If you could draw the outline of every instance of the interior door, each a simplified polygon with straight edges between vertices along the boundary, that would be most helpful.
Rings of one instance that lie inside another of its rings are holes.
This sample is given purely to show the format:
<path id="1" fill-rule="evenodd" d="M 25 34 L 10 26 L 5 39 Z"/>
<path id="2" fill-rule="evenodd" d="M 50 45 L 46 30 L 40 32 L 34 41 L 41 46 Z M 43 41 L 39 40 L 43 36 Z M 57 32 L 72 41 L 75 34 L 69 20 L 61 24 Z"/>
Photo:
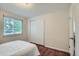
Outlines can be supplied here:
<path id="1" fill-rule="evenodd" d="M 69 38 L 70 36 L 69 42 L 70 48 L 69 46 L 70 54 L 72 57 L 74 54 L 74 50 L 75 52 L 74 48 L 75 50 L 75 44 L 74 46 L 75 42 L 74 43 L 75 39 L 75 35 L 74 37 L 75 33 L 75 28 L 74 27 L 75 23 L 71 18 L 69 22 L 70 26 L 69 25 L 70 29 L 70 34 Z"/>
<path id="2" fill-rule="evenodd" d="M 70 14 L 69 23 L 69 31 L 70 29 L 69 34 L 70 34 L 69 37 L 70 37 L 69 41 L 70 49 L 69 47 L 70 54 L 71 56 L 75 55 L 75 21 L 74 17 L 75 13 L 74 15 L 75 8 L 72 6 L 71 5 L 70 10 L 69 16 Z"/>
<path id="3" fill-rule="evenodd" d="M 44 24 L 43 20 L 31 20 L 30 23 L 30 28 L 31 40 L 30 39 L 31 42 L 43 45 L 44 43 Z"/>

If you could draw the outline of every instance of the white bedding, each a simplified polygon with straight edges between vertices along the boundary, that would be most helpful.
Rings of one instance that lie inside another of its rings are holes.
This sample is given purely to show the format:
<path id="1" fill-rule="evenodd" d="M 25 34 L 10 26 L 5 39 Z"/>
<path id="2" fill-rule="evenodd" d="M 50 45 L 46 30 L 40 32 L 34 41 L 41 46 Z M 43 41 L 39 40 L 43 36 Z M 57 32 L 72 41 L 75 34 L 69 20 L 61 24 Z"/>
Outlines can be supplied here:
<path id="1" fill-rule="evenodd" d="M 6 43 L 0 45 L 0 56 L 35 56 L 40 55 L 40 54 L 35 44 L 30 43 L 25 41 L 17 40 L 15 41 L 14 41 Z"/>

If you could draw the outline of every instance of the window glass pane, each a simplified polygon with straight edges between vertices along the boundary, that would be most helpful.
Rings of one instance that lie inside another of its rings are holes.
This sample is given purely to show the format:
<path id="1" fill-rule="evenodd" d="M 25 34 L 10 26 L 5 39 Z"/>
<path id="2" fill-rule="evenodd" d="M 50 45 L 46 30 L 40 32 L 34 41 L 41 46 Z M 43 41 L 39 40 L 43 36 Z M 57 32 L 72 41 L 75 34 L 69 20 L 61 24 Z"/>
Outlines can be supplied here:
<path id="1" fill-rule="evenodd" d="M 15 32 L 17 33 L 21 33 L 22 31 L 22 21 L 16 20 L 15 23 Z"/>

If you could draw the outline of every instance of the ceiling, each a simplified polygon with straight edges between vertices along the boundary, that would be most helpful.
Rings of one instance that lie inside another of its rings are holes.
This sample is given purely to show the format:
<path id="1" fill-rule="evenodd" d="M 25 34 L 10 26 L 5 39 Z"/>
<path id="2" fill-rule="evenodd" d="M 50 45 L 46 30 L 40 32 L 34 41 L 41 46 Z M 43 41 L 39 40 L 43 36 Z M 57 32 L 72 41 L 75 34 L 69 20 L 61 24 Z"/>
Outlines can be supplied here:
<path id="1" fill-rule="evenodd" d="M 20 6 L 20 3 L 0 3 L 0 8 L 3 8 L 4 10 L 4 8 L 8 10 L 9 11 L 21 16 L 26 16 L 31 18 L 39 15 L 43 15 L 42 14 L 54 12 L 58 10 L 69 10 L 70 4 L 68 3 L 33 3 L 33 6 L 31 8 L 23 6 Z"/>

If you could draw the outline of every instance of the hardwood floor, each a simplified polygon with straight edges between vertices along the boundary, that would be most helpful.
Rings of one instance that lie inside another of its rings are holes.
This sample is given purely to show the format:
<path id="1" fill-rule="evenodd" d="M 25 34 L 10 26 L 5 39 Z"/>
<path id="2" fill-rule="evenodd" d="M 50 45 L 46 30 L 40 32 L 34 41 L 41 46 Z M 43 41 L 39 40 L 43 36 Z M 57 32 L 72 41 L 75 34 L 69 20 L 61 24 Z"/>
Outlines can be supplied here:
<path id="1" fill-rule="evenodd" d="M 39 50 L 40 54 L 40 56 L 69 56 L 69 53 L 68 53 L 61 51 L 60 51 L 53 49 L 48 48 L 41 45 L 36 44 Z"/>

